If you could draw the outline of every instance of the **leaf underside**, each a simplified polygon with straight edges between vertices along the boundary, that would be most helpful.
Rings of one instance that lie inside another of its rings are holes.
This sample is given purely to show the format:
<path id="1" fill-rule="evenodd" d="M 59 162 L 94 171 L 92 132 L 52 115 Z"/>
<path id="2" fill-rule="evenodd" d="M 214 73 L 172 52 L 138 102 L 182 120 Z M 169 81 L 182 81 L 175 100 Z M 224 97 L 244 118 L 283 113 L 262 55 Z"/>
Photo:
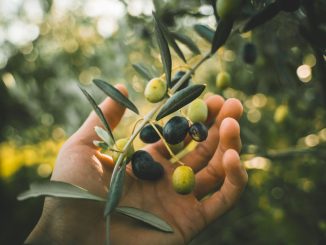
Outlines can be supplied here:
<path id="1" fill-rule="evenodd" d="M 214 36 L 214 31 L 210 28 L 207 26 L 201 24 L 197 24 L 195 25 L 194 26 L 194 30 L 203 38 L 210 43 L 212 43 Z"/>
<path id="2" fill-rule="evenodd" d="M 30 185 L 30 189 L 18 195 L 17 199 L 21 201 L 27 199 L 36 197 L 45 196 L 63 198 L 71 198 L 91 200 L 95 201 L 106 202 L 106 199 L 92 194 L 85 189 L 75 185 L 69 183 L 57 181 L 47 181 L 45 182 L 33 183 Z M 141 221 L 161 231 L 166 232 L 173 232 L 173 228 L 169 225 L 163 220 L 157 216 L 146 211 L 131 207 L 116 207 L 115 211 L 122 214 Z"/>
<path id="3" fill-rule="evenodd" d="M 175 32 L 172 32 L 172 34 L 176 40 L 177 40 L 185 45 L 196 55 L 201 53 L 198 47 L 194 41 L 189 37 L 187 35 Z"/>
<path id="4" fill-rule="evenodd" d="M 149 80 L 150 80 L 154 77 L 150 72 L 144 65 L 138 63 L 136 64 L 132 64 L 133 67 L 144 79 Z"/>

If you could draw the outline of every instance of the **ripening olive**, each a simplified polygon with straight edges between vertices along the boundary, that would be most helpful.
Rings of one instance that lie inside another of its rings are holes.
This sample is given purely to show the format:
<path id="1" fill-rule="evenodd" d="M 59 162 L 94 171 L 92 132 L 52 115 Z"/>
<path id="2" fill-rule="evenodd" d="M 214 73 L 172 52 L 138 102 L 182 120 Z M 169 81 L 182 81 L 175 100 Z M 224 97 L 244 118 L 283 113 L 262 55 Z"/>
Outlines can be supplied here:
<path id="1" fill-rule="evenodd" d="M 188 166 L 178 166 L 174 171 L 172 177 L 172 181 L 173 187 L 176 192 L 180 194 L 189 194 L 193 189 L 195 185 L 195 176 L 193 170 Z"/>
<path id="2" fill-rule="evenodd" d="M 189 119 L 193 122 L 204 122 L 207 120 L 208 112 L 208 108 L 206 103 L 201 99 L 196 99 L 190 103 L 188 108 L 187 111 L 187 115 Z"/>
<path id="3" fill-rule="evenodd" d="M 223 90 L 230 86 L 231 78 L 229 73 L 227 72 L 223 71 L 219 73 L 216 80 L 216 85 L 219 89 Z"/>
<path id="4" fill-rule="evenodd" d="M 257 56 L 257 52 L 256 47 L 254 44 L 250 43 L 246 43 L 243 48 L 242 53 L 242 57 L 244 62 L 250 64 L 254 64 L 256 60 Z"/>
<path id="5" fill-rule="evenodd" d="M 198 123 L 198 122 L 191 125 L 191 127 L 189 129 L 189 133 L 193 140 L 198 141 L 196 142 L 200 142 L 205 141 L 208 135 L 208 130 L 206 126 L 202 123 Z"/>
<path id="6" fill-rule="evenodd" d="M 216 6 L 217 12 L 218 14 L 221 19 L 227 19 L 235 16 L 239 10 L 241 6 L 242 2 L 242 0 L 218 0 Z"/>
<path id="7" fill-rule="evenodd" d="M 126 138 L 122 138 L 118 140 L 117 140 L 112 149 L 116 151 L 112 151 L 112 157 L 114 162 L 116 162 L 117 161 L 120 154 L 119 152 L 123 151 L 123 149 L 128 141 L 128 139 Z M 126 156 L 129 157 L 134 153 L 134 149 L 132 144 L 131 144 L 127 151 L 127 152 Z"/>
<path id="8" fill-rule="evenodd" d="M 140 139 L 145 143 L 153 143 L 157 142 L 160 138 L 159 134 L 156 131 L 152 126 L 151 124 L 147 124 L 147 125 L 143 127 L 140 133 Z M 161 126 L 157 124 L 155 124 L 156 127 L 161 134 L 163 134 L 163 130 Z"/>
<path id="9" fill-rule="evenodd" d="M 186 73 L 185 71 L 178 71 L 172 79 L 171 82 L 171 87 L 175 86 L 176 84 Z M 187 80 L 183 82 L 181 86 L 176 90 L 179 91 L 185 88 L 189 85 L 190 80 L 190 76 L 188 79 L 187 77 Z"/>
<path id="10" fill-rule="evenodd" d="M 154 79 L 150 80 L 146 86 L 144 93 L 144 94 L 146 98 L 149 102 L 154 103 L 161 101 L 165 96 L 167 91 L 167 85 L 165 81 L 159 78 L 152 78 Z"/>
<path id="11" fill-rule="evenodd" d="M 283 0 L 279 1 L 281 2 L 282 9 L 287 12 L 292 12 L 298 10 L 300 6 L 300 0 Z"/>
<path id="12" fill-rule="evenodd" d="M 133 155 L 131 161 L 132 166 L 132 170 L 135 176 L 141 179 L 146 180 L 157 180 L 163 176 L 164 172 L 164 170 L 161 164 L 155 161 L 154 160 L 151 155 L 147 152 L 142 150 L 137 150 Z"/>
<path id="13" fill-rule="evenodd" d="M 187 134 L 189 128 L 189 124 L 187 119 L 183 117 L 178 116 L 174 116 L 167 122 L 163 128 L 163 136 L 167 143 L 175 145 L 183 141 Z"/>

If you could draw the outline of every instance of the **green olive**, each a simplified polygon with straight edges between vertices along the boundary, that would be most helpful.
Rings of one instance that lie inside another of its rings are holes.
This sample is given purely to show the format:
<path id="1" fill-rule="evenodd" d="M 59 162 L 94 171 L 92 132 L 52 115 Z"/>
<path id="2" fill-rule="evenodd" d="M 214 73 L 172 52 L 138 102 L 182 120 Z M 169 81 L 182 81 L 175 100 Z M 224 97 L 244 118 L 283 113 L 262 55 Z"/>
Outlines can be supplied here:
<path id="1" fill-rule="evenodd" d="M 160 101 L 165 97 L 167 90 L 167 85 L 165 81 L 159 78 L 152 78 L 154 79 L 150 80 L 146 86 L 144 93 L 145 97 L 148 101 L 152 103 L 156 103 Z"/>
<path id="2" fill-rule="evenodd" d="M 195 176 L 193 170 L 188 166 L 178 166 L 174 171 L 172 177 L 172 181 L 173 187 L 176 192 L 180 194 L 189 194 L 194 189 L 195 183 Z"/>
<path id="3" fill-rule="evenodd" d="M 216 6 L 217 12 L 220 18 L 223 19 L 227 19 L 235 16 L 240 8 L 242 3 L 242 0 L 218 0 Z"/>
<path id="4" fill-rule="evenodd" d="M 218 88 L 222 90 L 223 90 L 230 86 L 231 80 L 230 74 L 227 72 L 223 71 L 219 73 L 216 80 L 216 84 L 217 88 Z"/>
<path id="5" fill-rule="evenodd" d="M 122 138 L 118 140 L 117 140 L 114 146 L 113 145 L 113 150 L 111 155 L 113 159 L 114 163 L 115 162 L 117 161 L 120 154 L 119 152 L 122 152 L 125 146 L 128 141 L 128 139 L 126 138 Z M 134 148 L 132 144 L 131 144 L 127 151 L 126 157 L 130 157 L 132 156 L 134 152 Z"/>
<path id="6" fill-rule="evenodd" d="M 204 122 L 207 120 L 208 112 L 208 108 L 206 103 L 201 99 L 195 99 L 194 101 L 190 103 L 187 111 L 187 115 L 189 119 L 193 122 Z"/>

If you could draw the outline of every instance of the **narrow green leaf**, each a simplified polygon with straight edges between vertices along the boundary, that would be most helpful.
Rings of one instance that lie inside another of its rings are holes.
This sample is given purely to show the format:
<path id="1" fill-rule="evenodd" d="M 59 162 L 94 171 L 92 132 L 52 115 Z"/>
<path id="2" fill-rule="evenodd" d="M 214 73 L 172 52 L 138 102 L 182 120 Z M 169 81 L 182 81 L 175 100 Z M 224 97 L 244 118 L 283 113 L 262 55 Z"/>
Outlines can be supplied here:
<path id="1" fill-rule="evenodd" d="M 231 32 L 233 25 L 233 19 L 227 19 L 225 20 L 221 19 L 220 22 L 219 22 L 216 30 L 214 36 L 212 43 L 211 54 L 213 54 L 225 43 Z"/>
<path id="2" fill-rule="evenodd" d="M 105 199 L 97 196 L 80 187 L 68 183 L 57 181 L 47 181 L 45 182 L 33 183 L 30 185 L 30 189 L 18 195 L 17 199 L 21 201 L 30 198 L 42 196 L 46 196 L 66 198 L 71 198 L 84 199 L 98 201 L 105 201 Z"/>
<path id="3" fill-rule="evenodd" d="M 118 168 L 116 172 L 114 172 L 112 177 L 107 197 L 107 200 L 104 213 L 105 216 L 110 215 L 110 214 L 116 207 L 121 197 L 123 189 L 123 185 L 126 169 L 126 160 L 124 163 L 116 167 Z"/>
<path id="4" fill-rule="evenodd" d="M 184 106 L 188 104 L 195 99 L 200 96 L 200 95 L 204 90 L 206 86 L 204 85 L 192 85 L 177 92 L 171 97 L 168 99 L 159 112 L 155 120 L 159 120 L 168 115 L 176 111 Z"/>
<path id="5" fill-rule="evenodd" d="M 159 20 L 156 14 L 153 11 L 153 15 L 156 22 L 158 26 L 162 32 L 165 38 L 170 45 L 174 50 L 179 57 L 186 63 L 186 60 L 184 55 L 179 47 L 175 41 L 175 40 L 172 34 L 165 25 L 161 22 Z"/>
<path id="6" fill-rule="evenodd" d="M 128 98 L 123 95 L 120 91 L 110 84 L 104 81 L 98 79 L 94 79 L 93 81 L 96 86 L 100 88 L 103 92 L 117 102 L 123 106 L 128 108 L 137 114 L 139 114 L 139 112 L 137 108 Z"/>
<path id="7" fill-rule="evenodd" d="M 117 206 L 116 211 L 120 213 L 136 219 L 146 223 L 162 231 L 171 233 L 174 232 L 173 228 L 163 220 L 157 216 L 153 214 L 136 208 L 130 207 L 118 207 Z"/>
<path id="8" fill-rule="evenodd" d="M 192 39 L 184 34 L 179 33 L 175 32 L 172 32 L 172 36 L 173 35 L 175 39 L 179 41 L 185 45 L 195 54 L 200 54 L 200 51 L 197 45 L 192 40 Z"/>
<path id="9" fill-rule="evenodd" d="M 147 68 L 143 65 L 138 63 L 139 64 L 132 64 L 133 67 L 141 76 L 147 80 L 151 80 L 154 77 Z"/>
<path id="10" fill-rule="evenodd" d="M 214 31 L 210 28 L 207 26 L 199 24 L 196 24 L 195 26 L 194 24 L 194 28 L 197 33 L 203 38 L 210 43 L 212 43 L 214 36 Z"/>
<path id="11" fill-rule="evenodd" d="M 171 81 L 171 76 L 172 64 L 171 55 L 167 41 L 164 36 L 162 29 L 160 27 L 159 21 L 156 17 L 155 13 L 153 12 L 154 21 L 155 25 L 155 33 L 158 43 L 160 51 L 162 61 L 164 70 L 166 77 L 167 84 L 170 85 Z"/>
<path id="12" fill-rule="evenodd" d="M 79 87 L 92 106 L 94 110 L 107 130 L 112 138 L 114 143 L 114 135 L 113 137 L 112 131 L 108 123 L 105 118 L 105 117 L 103 113 L 95 101 L 87 91 L 80 87 Z"/>
<path id="13" fill-rule="evenodd" d="M 109 147 L 113 145 L 114 143 L 114 139 L 112 137 L 107 131 L 100 127 L 96 126 L 94 127 L 95 131 L 97 134 Z"/>
<path id="14" fill-rule="evenodd" d="M 271 19 L 275 16 L 282 10 L 281 1 L 276 1 L 267 6 L 263 9 L 254 15 L 247 21 L 243 27 L 242 26 L 241 32 L 246 32 L 253 29 L 258 26 L 263 24 Z"/>

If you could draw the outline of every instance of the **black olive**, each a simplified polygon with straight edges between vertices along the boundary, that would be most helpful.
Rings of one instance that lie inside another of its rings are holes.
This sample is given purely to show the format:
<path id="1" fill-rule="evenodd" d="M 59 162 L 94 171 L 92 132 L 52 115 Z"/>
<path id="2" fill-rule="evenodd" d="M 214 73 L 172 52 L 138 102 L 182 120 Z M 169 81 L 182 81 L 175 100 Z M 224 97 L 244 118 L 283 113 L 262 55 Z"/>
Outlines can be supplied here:
<path id="1" fill-rule="evenodd" d="M 175 116 L 170 119 L 165 125 L 163 129 L 163 136 L 166 141 L 170 144 L 177 144 L 183 141 L 187 134 L 189 128 L 189 124 L 187 119 L 183 117 L 177 116 Z"/>
<path id="2" fill-rule="evenodd" d="M 178 81 L 187 73 L 183 71 L 178 71 L 172 79 L 171 82 L 171 87 L 175 86 Z M 186 81 L 184 81 L 182 85 L 176 90 L 179 91 L 185 88 L 189 85 L 190 80 L 190 76 Z"/>
<path id="3" fill-rule="evenodd" d="M 197 122 L 192 125 L 191 126 L 189 129 L 189 133 L 193 140 L 200 142 L 206 140 L 206 139 L 208 135 L 208 130 L 206 126 L 202 123 L 201 122 Z"/>
<path id="4" fill-rule="evenodd" d="M 151 181 L 157 180 L 163 176 L 164 172 L 164 170 L 161 164 L 155 161 L 154 160 L 151 155 L 147 152 L 142 150 L 137 150 L 133 155 L 131 161 L 132 166 L 132 170 L 135 176 L 141 179 L 146 180 L 153 180 Z"/>
<path id="5" fill-rule="evenodd" d="M 256 47 L 254 44 L 250 43 L 246 43 L 243 48 L 242 57 L 245 63 L 252 64 L 254 64 L 256 60 L 257 56 L 257 52 Z"/>
<path id="6" fill-rule="evenodd" d="M 146 124 L 148 125 L 144 126 L 140 133 L 140 139 L 145 143 L 153 143 L 157 142 L 160 138 L 159 134 L 156 131 L 152 126 L 151 124 Z M 161 126 L 157 124 L 155 124 L 156 128 L 158 129 L 161 134 L 163 134 L 163 130 Z"/>

